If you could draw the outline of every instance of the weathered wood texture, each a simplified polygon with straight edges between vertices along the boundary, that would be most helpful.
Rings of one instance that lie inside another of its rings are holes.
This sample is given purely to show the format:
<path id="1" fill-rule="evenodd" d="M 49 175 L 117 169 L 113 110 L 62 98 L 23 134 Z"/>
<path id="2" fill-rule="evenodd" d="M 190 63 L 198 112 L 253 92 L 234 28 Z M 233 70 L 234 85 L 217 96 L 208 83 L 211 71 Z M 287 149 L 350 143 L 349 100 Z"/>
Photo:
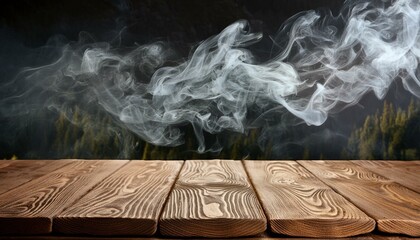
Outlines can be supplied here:
<path id="1" fill-rule="evenodd" d="M 127 162 L 127 161 L 116 160 L 98 161 L 91 160 L 89 161 L 74 161 L 60 169 L 33 180 L 5 193 L 0 195 L 0 234 L 43 234 L 50 233 L 52 229 L 52 217 L 59 213 L 82 196 L 95 185 Z"/>
<path id="2" fill-rule="evenodd" d="M 255 235 L 265 231 L 266 227 L 266 219 L 255 193 L 250 184 L 242 164 L 240 161 L 227 160 L 193 160 L 185 162 L 173 190 L 170 195 L 160 220 L 160 231 L 162 235 L 184 237 L 188 236 L 213 237 L 237 237 L 242 236 Z"/>
<path id="3" fill-rule="evenodd" d="M 406 188 L 401 185 L 374 173 L 358 165 L 348 161 L 297 161 L 331 187 L 344 196 L 376 220 L 379 231 L 391 233 L 400 233 L 415 236 L 420 236 L 420 194 Z"/>
<path id="4" fill-rule="evenodd" d="M 294 161 L 244 161 L 246 169 L 250 177 L 251 181 L 257 192 L 269 221 L 271 230 L 276 233 L 304 237 L 345 237 L 357 235 L 373 231 L 375 227 L 375 221 L 315 177 L 310 172 Z"/>
<path id="5" fill-rule="evenodd" d="M 132 161 L 111 175 L 99 184 L 79 201 L 54 218 L 54 230 L 61 233 L 72 234 L 111 235 L 153 235 L 157 229 L 158 219 L 164 204 L 182 165 L 183 161 Z"/>
<path id="6" fill-rule="evenodd" d="M 409 237 L 401 235 L 390 235 L 376 234 L 372 234 L 370 235 L 373 240 L 412 240 L 416 239 L 418 240 L 418 238 Z"/>
<path id="7" fill-rule="evenodd" d="M 14 162 L 16 161 L 14 160 L 0 160 L 0 168 L 3 168 L 8 166 Z"/>
<path id="8" fill-rule="evenodd" d="M 53 235 L 48 236 L 9 236 L 1 238 L 3 240 L 142 240 L 177 239 L 159 236 L 153 237 L 137 237 L 133 236 L 129 237 L 115 237 L 81 236 L 71 236 Z M 325 240 L 325 238 L 305 238 L 287 237 L 278 235 L 273 237 L 271 233 L 265 233 L 260 235 L 251 237 L 243 237 L 238 239 L 243 240 L 265 240 L 269 239 L 286 240 L 309 240 L 320 239 Z M 375 235 L 365 235 L 361 236 L 341 238 L 330 238 L 327 240 L 413 240 L 402 237 L 397 237 L 393 236 L 388 238 L 384 237 L 379 238 L 375 238 Z M 217 240 L 226 239 L 231 240 L 236 238 L 217 238 Z M 204 238 L 207 239 L 213 239 L 211 238 Z"/>
<path id="9" fill-rule="evenodd" d="M 0 169 L 0 177 L 1 181 L 0 188 L 0 194 L 5 192 L 27 182 L 51 172 L 64 166 L 70 163 L 70 160 L 62 160 L 58 161 L 46 160 L 13 160 L 12 163 L 7 166 Z"/>
<path id="10" fill-rule="evenodd" d="M 418 162 L 410 161 L 382 161 L 376 160 L 372 161 L 360 160 L 356 160 L 351 162 L 353 162 L 372 171 L 376 173 L 392 180 L 402 185 L 420 193 L 420 165 Z"/>

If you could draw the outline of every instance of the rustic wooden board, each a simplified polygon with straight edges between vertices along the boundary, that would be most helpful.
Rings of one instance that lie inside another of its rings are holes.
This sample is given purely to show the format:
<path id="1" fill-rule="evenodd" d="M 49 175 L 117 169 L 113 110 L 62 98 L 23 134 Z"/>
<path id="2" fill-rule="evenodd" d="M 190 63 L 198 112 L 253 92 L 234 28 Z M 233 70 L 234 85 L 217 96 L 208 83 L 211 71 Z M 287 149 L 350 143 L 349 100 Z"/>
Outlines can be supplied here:
<path id="1" fill-rule="evenodd" d="M 0 168 L 3 168 L 8 166 L 14 162 L 16 161 L 14 160 L 0 160 Z"/>
<path id="2" fill-rule="evenodd" d="M 351 162 L 353 162 L 372 171 L 376 173 L 392 180 L 404 186 L 420 193 L 420 166 L 418 163 L 410 161 L 382 161 L 376 160 L 372 161 L 360 160 L 356 160 Z"/>
<path id="3" fill-rule="evenodd" d="M 3 240 L 147 240 L 172 239 L 176 238 L 171 238 L 159 236 L 153 237 L 133 237 L 135 236 L 127 237 L 108 237 L 88 236 L 74 236 L 52 235 L 47 236 L 9 236 L 0 238 Z M 265 233 L 260 235 L 252 237 L 248 237 L 238 238 L 241 240 L 264 240 L 268 239 L 289 240 L 311 240 L 320 239 L 325 240 L 325 238 L 301 238 L 291 237 L 277 236 L 273 236 L 269 233 Z M 363 236 L 340 238 L 330 238 L 327 240 L 376 240 L 375 235 L 363 235 Z M 380 238 L 377 240 L 410 240 L 403 237 L 397 237 L 393 236 L 388 238 Z M 223 239 L 232 240 L 232 238 L 217 238 L 217 240 Z M 205 238 L 209 240 L 213 238 Z"/>
<path id="4" fill-rule="evenodd" d="M 54 218 L 54 231 L 67 234 L 115 235 L 152 235 L 156 232 L 158 220 L 160 214 L 167 197 L 181 168 L 183 161 L 132 161 L 104 180 L 80 200 L 60 214 Z"/>
<path id="5" fill-rule="evenodd" d="M 51 161 L 53 160 L 13 160 L 12 163 L 7 166 L 0 169 L 0 177 L 1 181 L 0 188 L 0 194 L 5 192 L 31 180 L 35 179 L 62 167 L 70 163 L 70 160 Z"/>
<path id="6" fill-rule="evenodd" d="M 417 238 L 409 237 L 398 235 L 393 236 L 391 235 L 392 236 L 386 235 L 382 235 L 376 234 L 371 236 L 373 240 L 408 240 L 419 239 Z"/>
<path id="7" fill-rule="evenodd" d="M 242 236 L 255 235 L 265 231 L 266 227 L 266 219 L 256 195 L 248 179 L 242 164 L 240 161 L 227 160 L 193 160 L 185 162 L 178 179 L 170 196 L 160 219 L 160 233 L 167 236 L 188 237 L 237 237 Z"/>
<path id="8" fill-rule="evenodd" d="M 375 221 L 315 177 L 303 167 L 294 161 L 244 161 L 245 167 L 253 185 L 263 206 L 273 232 L 287 235 L 303 237 L 344 237 L 353 236 L 373 231 L 375 227 Z"/>
<path id="9" fill-rule="evenodd" d="M 66 207 L 73 203 L 83 195 L 96 184 L 126 163 L 128 161 L 116 160 L 110 160 L 96 161 L 92 160 L 84 161 L 79 160 L 70 163 L 62 168 L 22 185 L 1 195 L 0 196 L 0 234 L 43 234 L 50 233 L 52 229 L 52 218 L 59 213 Z"/>
<path id="10" fill-rule="evenodd" d="M 367 169 L 360 166 L 349 161 L 297 161 L 323 181 L 348 199 L 376 220 L 379 231 L 391 233 L 400 233 L 412 236 L 420 236 L 420 194 L 408 189 L 393 181 L 372 172 Z"/>
<path id="11" fill-rule="evenodd" d="M 404 171 L 409 174 L 419 175 L 420 173 L 420 161 L 395 161 L 375 160 L 353 160 L 352 162 L 356 163 L 365 164 L 364 165 L 373 167 L 375 166 L 379 166 L 382 168 L 390 168 L 395 169 L 400 171 Z"/>

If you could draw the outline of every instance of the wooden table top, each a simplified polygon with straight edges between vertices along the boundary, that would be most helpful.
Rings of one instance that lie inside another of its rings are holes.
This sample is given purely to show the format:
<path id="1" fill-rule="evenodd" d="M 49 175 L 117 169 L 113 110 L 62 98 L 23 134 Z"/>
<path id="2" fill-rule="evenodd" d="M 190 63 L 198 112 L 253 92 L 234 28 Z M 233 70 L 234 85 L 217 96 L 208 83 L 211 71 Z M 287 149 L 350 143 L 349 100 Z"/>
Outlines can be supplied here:
<path id="1" fill-rule="evenodd" d="M 191 237 L 220 238 L 293 238 L 400 239 L 420 237 L 420 161 L 324 161 L 198 160 L 177 161 L 107 160 L 0 160 L 0 239 L 141 239 L 145 238 L 166 239 Z"/>

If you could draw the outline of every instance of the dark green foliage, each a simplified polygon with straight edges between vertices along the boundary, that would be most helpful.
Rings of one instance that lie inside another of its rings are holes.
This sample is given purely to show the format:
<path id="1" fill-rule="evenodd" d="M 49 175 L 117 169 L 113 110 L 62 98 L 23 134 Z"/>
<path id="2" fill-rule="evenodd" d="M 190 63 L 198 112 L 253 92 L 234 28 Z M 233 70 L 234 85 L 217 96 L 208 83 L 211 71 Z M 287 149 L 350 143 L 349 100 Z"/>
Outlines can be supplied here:
<path id="1" fill-rule="evenodd" d="M 343 153 L 343 158 L 358 159 L 415 159 L 419 157 L 420 147 L 418 136 L 420 132 L 420 117 L 419 104 L 412 100 L 406 109 L 397 108 L 391 103 L 384 102 L 382 111 L 367 117 L 362 127 L 356 129 L 352 132 L 348 141 L 348 147 Z"/>
<path id="2" fill-rule="evenodd" d="M 227 132 L 216 135 L 205 136 L 208 147 L 214 145 L 214 150 L 202 153 L 197 152 L 197 143 L 192 126 L 182 126 L 185 143 L 179 146 L 173 147 L 158 146 L 145 142 L 135 134 L 119 126 L 117 120 L 100 111 L 94 112 L 87 112 L 76 106 L 65 114 L 56 115 L 55 119 L 48 115 L 55 128 L 37 128 L 33 125 L 28 125 L 22 136 L 28 136 L 32 138 L 26 140 L 32 142 L 35 135 L 38 143 L 30 148 L 23 148 L 21 152 L 13 153 L 20 158 L 49 158 L 144 159 L 180 160 L 187 159 L 210 159 L 214 158 L 229 159 L 369 159 L 418 159 L 420 155 L 420 142 L 418 138 L 420 131 L 420 111 L 418 102 L 412 101 L 405 108 L 397 107 L 393 104 L 385 102 L 382 109 L 374 114 L 368 115 L 360 127 L 355 127 L 344 144 L 338 144 L 334 139 L 326 138 L 324 133 L 310 132 L 319 128 L 306 128 L 302 126 L 288 127 L 275 133 L 279 140 L 273 138 L 261 139 L 261 129 L 250 129 L 243 134 Z M 327 151 L 334 147 L 341 154 L 338 158 Z M 21 137 L 21 146 L 26 146 L 25 137 Z M 6 155 L 1 158 L 11 158 L 12 154 Z M 38 152 L 32 150 L 39 148 Z M 222 151 L 217 146 L 223 147 Z"/>
<path id="3" fill-rule="evenodd" d="M 258 129 L 250 130 L 246 135 L 236 134 L 230 134 L 227 141 L 230 146 L 226 147 L 220 152 L 206 152 L 201 154 L 197 152 L 196 140 L 192 129 L 187 127 L 185 131 L 185 144 L 175 147 L 156 146 L 145 142 L 132 133 L 115 125 L 110 117 L 104 115 L 99 112 L 94 115 L 85 111 L 82 115 L 80 109 L 76 107 L 72 112 L 71 116 L 59 115 L 55 123 L 55 131 L 56 135 L 53 147 L 57 158 L 106 158 L 145 159 L 160 159 L 164 160 L 183 159 L 201 159 L 214 158 L 241 159 L 245 157 L 256 159 L 266 159 L 270 157 L 269 150 L 262 152 L 257 145 L 257 139 L 259 134 Z M 94 123 L 98 119 L 103 121 Z"/>

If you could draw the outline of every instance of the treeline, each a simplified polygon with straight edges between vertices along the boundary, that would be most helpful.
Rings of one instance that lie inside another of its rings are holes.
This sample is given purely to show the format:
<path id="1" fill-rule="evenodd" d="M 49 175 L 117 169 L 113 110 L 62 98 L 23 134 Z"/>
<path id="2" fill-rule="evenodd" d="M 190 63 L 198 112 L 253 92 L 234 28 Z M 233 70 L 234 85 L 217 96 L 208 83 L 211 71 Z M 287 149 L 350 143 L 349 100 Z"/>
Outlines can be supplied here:
<path id="1" fill-rule="evenodd" d="M 347 148 L 344 149 L 342 158 L 347 159 L 418 159 L 420 156 L 420 143 L 419 139 L 420 129 L 420 119 L 419 104 L 412 100 L 406 109 L 398 108 L 394 105 L 390 103 L 384 102 L 382 111 L 378 111 L 373 115 L 366 116 L 363 126 L 354 129 L 349 138 Z"/>
<path id="2" fill-rule="evenodd" d="M 254 159 L 270 159 L 271 151 L 262 151 L 257 145 L 257 139 L 259 135 L 259 129 L 253 129 L 245 134 L 225 134 L 219 139 L 224 141 L 214 148 L 214 150 L 201 153 L 197 151 L 196 139 L 192 127 L 186 126 L 183 129 L 185 133 L 184 137 L 185 143 L 179 146 L 171 147 L 157 146 L 146 142 L 134 134 L 122 127 L 116 126 L 113 120 L 107 115 L 99 111 L 95 113 L 82 112 L 80 108 L 76 107 L 68 115 L 60 114 L 55 124 L 55 140 L 52 147 L 54 155 L 53 158 L 88 158 L 109 159 L 113 158 L 134 159 L 160 159 L 164 160 L 181 159 L 207 159 L 214 158 L 241 159 L 245 156 Z M 208 135 L 205 140 L 216 141 L 214 136 Z"/>
<path id="3" fill-rule="evenodd" d="M 227 132 L 216 135 L 205 134 L 206 145 L 212 150 L 204 153 L 198 153 L 196 138 L 192 127 L 188 125 L 181 127 L 184 134 L 185 143 L 179 146 L 171 147 L 156 146 L 146 142 L 130 131 L 115 124 L 118 120 L 99 110 L 87 112 L 76 106 L 72 109 L 55 117 L 53 121 L 53 129 L 38 127 L 37 123 L 29 126 L 14 148 L 7 152 L 1 152 L 1 158 L 76 158 L 99 159 L 204 159 L 220 158 L 225 159 L 368 159 L 420 159 L 420 104 L 413 100 L 405 107 L 398 107 L 386 101 L 381 109 L 374 114 L 368 115 L 361 126 L 355 126 L 349 137 L 331 138 L 325 137 L 338 135 L 332 130 L 325 132 L 320 131 L 320 127 L 310 127 L 301 125 L 285 128 L 274 132 L 262 143 L 260 139 L 262 129 L 252 129 L 243 134 Z"/>

